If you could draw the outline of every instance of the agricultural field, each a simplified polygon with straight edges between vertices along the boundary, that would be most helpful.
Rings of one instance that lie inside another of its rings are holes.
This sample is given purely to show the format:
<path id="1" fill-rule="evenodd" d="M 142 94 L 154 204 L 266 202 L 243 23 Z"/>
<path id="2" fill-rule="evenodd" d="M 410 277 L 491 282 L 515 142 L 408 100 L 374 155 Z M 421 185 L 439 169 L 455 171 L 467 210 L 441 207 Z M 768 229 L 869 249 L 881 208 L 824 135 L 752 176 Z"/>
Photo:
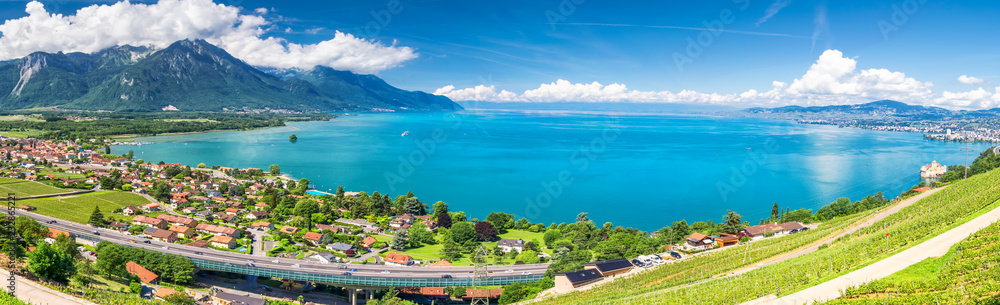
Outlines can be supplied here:
<path id="1" fill-rule="evenodd" d="M 868 211 L 864 213 L 839 218 L 822 224 L 816 229 L 782 237 L 765 239 L 738 246 L 724 248 L 689 257 L 682 260 L 660 266 L 630 277 L 615 280 L 612 284 L 615 289 L 594 289 L 574 292 L 546 300 L 540 304 L 588 303 L 592 302 L 599 303 L 616 304 L 617 299 L 644 293 L 653 293 L 657 291 L 694 283 L 765 261 L 780 254 L 811 244 L 828 237 L 838 234 L 849 225 L 877 211 Z"/>
<path id="2" fill-rule="evenodd" d="M 19 197 L 24 197 L 36 195 L 54 194 L 71 192 L 73 190 L 68 190 L 54 187 L 36 182 L 17 179 L 5 178 L 0 178 L 0 194 L 12 193 Z"/>
<path id="3" fill-rule="evenodd" d="M 0 135 L 13 138 L 27 138 L 38 137 L 46 132 L 42 130 L 30 129 L 24 129 L 26 130 L 8 131 L 0 131 Z"/>
<path id="4" fill-rule="evenodd" d="M 87 223 L 95 205 L 107 216 L 111 211 L 125 207 L 129 205 L 142 205 L 150 202 L 144 197 L 136 194 L 120 192 L 96 192 L 70 196 L 25 200 L 20 202 L 38 208 L 34 212 L 40 214 L 59 218 L 80 223 Z M 120 215 L 116 215 L 118 218 L 127 219 Z"/>
<path id="5" fill-rule="evenodd" d="M 845 296 L 823 304 L 880 304 L 884 303 L 901 304 L 995 304 L 1000 303 L 1000 256 L 995 255 L 1000 252 L 1000 223 L 995 223 L 974 234 L 951 249 L 948 254 L 939 258 L 930 258 L 890 276 L 859 287 L 850 288 L 845 291 Z"/>
<path id="6" fill-rule="evenodd" d="M 1000 206 L 1000 170 L 994 170 L 958 182 L 855 233 L 840 239 L 824 249 L 783 262 L 754 270 L 744 274 L 673 289 L 665 289 L 649 293 L 642 293 L 642 289 L 626 286 L 616 281 L 608 284 L 608 288 L 588 299 L 576 298 L 557 298 L 560 304 L 587 303 L 594 304 L 686 304 L 703 302 L 707 304 L 737 304 L 770 295 L 784 296 L 832 279 L 885 258 L 940 234 L 990 210 Z M 669 280 L 665 275 L 651 277 L 644 274 L 636 277 L 651 283 Z"/>
<path id="7" fill-rule="evenodd" d="M 50 174 L 58 178 L 77 179 L 83 179 L 87 177 L 87 175 L 82 174 L 62 172 L 45 170 L 42 170 L 38 172 L 38 176 L 42 176 Z"/>
<path id="8" fill-rule="evenodd" d="M 12 295 L 8 293 L 4 292 L 0 294 L 0 304 L 11 305 L 27 305 L 29 304 L 16 298 Z"/>

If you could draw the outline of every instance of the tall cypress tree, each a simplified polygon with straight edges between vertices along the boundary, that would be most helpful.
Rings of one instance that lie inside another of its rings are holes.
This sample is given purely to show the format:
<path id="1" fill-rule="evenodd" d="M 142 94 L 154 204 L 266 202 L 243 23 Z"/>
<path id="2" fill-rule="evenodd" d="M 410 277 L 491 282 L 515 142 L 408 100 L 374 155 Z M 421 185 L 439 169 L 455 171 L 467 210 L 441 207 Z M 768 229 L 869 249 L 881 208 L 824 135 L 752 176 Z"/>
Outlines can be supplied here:
<path id="1" fill-rule="evenodd" d="M 96 227 L 103 227 L 104 225 L 104 217 L 99 208 L 96 204 L 95 207 L 89 219 L 88 223 L 93 226 Z"/>

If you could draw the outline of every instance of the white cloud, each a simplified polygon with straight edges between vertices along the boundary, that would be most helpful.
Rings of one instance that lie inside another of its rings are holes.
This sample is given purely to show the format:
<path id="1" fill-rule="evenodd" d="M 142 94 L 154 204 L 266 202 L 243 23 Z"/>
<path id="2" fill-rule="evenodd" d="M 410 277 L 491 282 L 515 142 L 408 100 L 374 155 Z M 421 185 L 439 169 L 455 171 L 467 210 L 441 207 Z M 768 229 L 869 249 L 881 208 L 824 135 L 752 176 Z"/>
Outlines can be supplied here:
<path id="1" fill-rule="evenodd" d="M 986 82 L 982 79 L 965 75 L 962 75 L 957 79 L 960 83 L 972 85 L 976 85 L 985 83 Z"/>
<path id="2" fill-rule="evenodd" d="M 630 90 L 624 84 L 576 83 L 561 79 L 518 94 L 504 90 L 498 92 L 495 86 L 480 85 L 472 88 L 458 89 L 451 85 L 440 88 L 433 94 L 442 95 L 458 101 L 530 102 L 608 102 L 716 104 L 742 107 L 800 105 L 806 106 L 861 103 L 884 99 L 891 99 L 909 103 L 931 105 L 961 109 L 990 108 L 1000 106 L 1000 87 L 991 92 L 981 88 L 977 90 L 966 92 L 944 92 L 939 95 L 933 94 L 931 82 L 921 82 L 900 72 L 878 69 L 857 70 L 857 60 L 845 57 L 839 50 L 826 50 L 809 68 L 804 75 L 788 83 L 781 81 L 772 81 L 770 90 L 762 91 L 752 89 L 736 94 L 708 93 L 686 90 L 677 92 L 665 91 L 646 91 Z"/>
<path id="3" fill-rule="evenodd" d="M 55 52 L 94 52 L 117 45 L 131 45 L 161 48 L 181 39 L 205 39 L 252 65 L 285 68 L 309 68 L 319 65 L 362 73 L 373 73 L 394 67 L 417 56 L 413 49 L 364 39 L 337 31 L 332 39 L 313 44 L 297 44 L 273 37 L 263 38 L 263 27 L 272 24 L 263 17 L 267 9 L 260 8 L 254 11 L 259 15 L 242 15 L 239 8 L 215 3 L 210 0 L 162 0 L 155 4 L 136 4 L 121 2 L 110 5 L 93 5 L 80 9 L 72 15 L 51 14 L 36 0 L 25 5 L 28 16 L 17 19 L 6 20 L 0 27 L 0 60 L 19 58 L 36 51 Z"/>
<path id="4" fill-rule="evenodd" d="M 254 10 L 257 13 L 261 15 L 264 15 L 268 13 L 270 11 L 266 8 L 261 7 Z"/>
<path id="5" fill-rule="evenodd" d="M 447 96 L 452 99 L 458 101 L 485 101 L 508 102 L 522 102 L 526 101 L 515 93 L 506 90 L 502 90 L 498 93 L 495 86 L 491 86 L 479 85 L 475 87 L 456 90 L 454 86 L 450 85 L 438 89 L 432 94 Z"/>

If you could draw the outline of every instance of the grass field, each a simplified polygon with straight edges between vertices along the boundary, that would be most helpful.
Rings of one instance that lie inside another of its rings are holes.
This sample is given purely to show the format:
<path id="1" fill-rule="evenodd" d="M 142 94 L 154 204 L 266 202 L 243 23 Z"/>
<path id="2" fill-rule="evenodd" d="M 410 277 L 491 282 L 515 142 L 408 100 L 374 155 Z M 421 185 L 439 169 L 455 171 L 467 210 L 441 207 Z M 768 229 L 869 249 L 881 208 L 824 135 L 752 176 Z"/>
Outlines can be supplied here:
<path id="1" fill-rule="evenodd" d="M 96 192 L 78 195 L 54 198 L 32 199 L 23 201 L 24 204 L 37 207 L 36 213 L 76 222 L 81 223 L 86 223 L 95 205 L 106 215 L 113 210 L 122 208 L 129 205 L 140 205 L 150 203 L 146 198 L 136 194 L 119 192 Z"/>
<path id="2" fill-rule="evenodd" d="M 0 131 L 0 135 L 8 137 L 17 138 L 25 138 L 36 137 L 44 133 L 42 130 L 29 129 L 24 131 Z"/>
<path id="3" fill-rule="evenodd" d="M 43 176 L 49 174 L 51 174 L 58 178 L 77 179 L 82 179 L 88 177 L 84 174 L 70 173 L 54 171 L 43 170 L 38 172 L 38 176 Z"/>
<path id="4" fill-rule="evenodd" d="M 9 178 L 0 178 L 0 194 L 8 193 L 12 193 L 19 197 L 23 197 L 36 195 L 53 194 L 71 192 L 71 190 L 62 189 L 36 182 Z"/>
<path id="5" fill-rule="evenodd" d="M 4 116 L 0 116 L 0 121 L 24 121 L 39 122 L 43 121 L 43 120 L 37 117 L 28 116 L 22 115 L 8 115 Z"/>

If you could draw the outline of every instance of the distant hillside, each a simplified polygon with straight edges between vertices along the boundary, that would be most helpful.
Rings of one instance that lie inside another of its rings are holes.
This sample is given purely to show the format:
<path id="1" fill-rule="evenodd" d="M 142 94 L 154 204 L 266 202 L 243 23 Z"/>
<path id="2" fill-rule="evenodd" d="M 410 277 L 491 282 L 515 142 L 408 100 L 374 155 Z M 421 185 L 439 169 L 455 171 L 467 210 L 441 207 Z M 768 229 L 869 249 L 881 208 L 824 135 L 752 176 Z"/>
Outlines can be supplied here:
<path id="1" fill-rule="evenodd" d="M 202 40 L 182 40 L 156 52 L 142 47 L 122 46 L 110 48 L 93 54 L 36 52 L 20 59 L 0 62 L 0 109 L 6 110 L 51 107 L 67 109 L 127 111 L 143 112 L 160 111 L 169 106 L 182 111 L 220 111 L 246 108 L 253 109 L 265 108 L 310 111 L 353 111 L 383 109 L 410 111 L 457 110 L 462 107 L 445 97 L 395 88 L 376 76 L 364 75 L 317 66 L 312 71 L 298 72 L 282 70 L 282 77 L 266 73 L 241 61 L 219 48 Z"/>
<path id="2" fill-rule="evenodd" d="M 911 105 L 897 101 L 887 100 L 882 100 L 863 104 L 847 105 L 815 106 L 808 107 L 794 106 L 789 106 L 774 108 L 749 108 L 742 111 L 743 112 L 755 114 L 775 114 L 792 115 L 799 114 L 804 115 L 827 114 L 837 114 L 856 115 L 878 117 L 911 117 L 938 118 L 952 116 L 959 114 L 958 112 L 954 112 L 947 109 L 936 107 Z"/>

